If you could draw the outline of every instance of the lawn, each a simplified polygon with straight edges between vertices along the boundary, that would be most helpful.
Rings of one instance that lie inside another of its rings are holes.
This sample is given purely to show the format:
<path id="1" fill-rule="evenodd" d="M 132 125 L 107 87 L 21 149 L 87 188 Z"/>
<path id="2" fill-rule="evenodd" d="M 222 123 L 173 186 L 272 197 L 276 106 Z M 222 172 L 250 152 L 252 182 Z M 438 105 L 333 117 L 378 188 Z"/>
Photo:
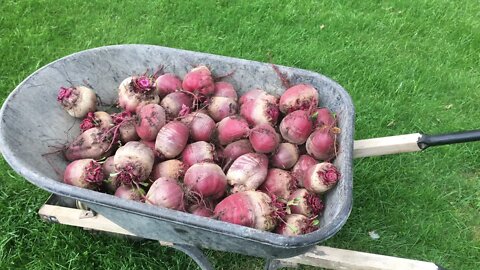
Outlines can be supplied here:
<path id="1" fill-rule="evenodd" d="M 443 0 L 431 1 L 308 1 L 230 1 L 142 1 L 21 1 L 1 0 L 0 16 L 0 100 L 4 100 L 17 84 L 38 68 L 56 59 L 81 50 L 105 45 L 131 43 L 152 44 L 261 61 L 272 61 L 277 64 L 302 68 L 321 73 L 339 82 L 351 95 L 356 108 L 356 139 L 420 132 L 431 134 L 480 128 L 480 6 L 476 0 L 454 1 Z M 423 152 L 355 160 L 354 207 L 347 223 L 339 233 L 323 244 L 335 247 L 435 262 L 449 269 L 480 270 L 480 143 L 471 143 L 429 149 Z M 2 158 L 0 162 L 0 269 L 180 269 L 193 268 L 194 264 L 187 256 L 149 241 L 136 241 L 105 235 L 95 235 L 77 228 L 43 223 L 35 213 L 49 195 L 18 176 Z M 263 269 L 261 259 L 212 251 L 208 251 L 209 259 L 220 269 Z M 374 240 L 368 236 L 370 231 L 376 231 L 381 238 Z"/>

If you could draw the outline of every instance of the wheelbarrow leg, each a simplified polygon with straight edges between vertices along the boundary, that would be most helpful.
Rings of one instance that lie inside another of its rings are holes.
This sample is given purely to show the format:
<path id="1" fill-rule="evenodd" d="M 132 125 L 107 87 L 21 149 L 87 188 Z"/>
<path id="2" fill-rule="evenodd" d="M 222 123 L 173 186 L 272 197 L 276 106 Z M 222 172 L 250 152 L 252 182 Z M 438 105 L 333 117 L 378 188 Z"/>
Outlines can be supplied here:
<path id="1" fill-rule="evenodd" d="M 162 246 L 166 246 L 174 248 L 184 253 L 194 260 L 197 264 L 202 270 L 214 270 L 213 266 L 211 264 L 208 259 L 202 251 L 198 248 L 194 246 L 182 244 L 178 244 L 166 242 L 159 241 Z"/>
<path id="2" fill-rule="evenodd" d="M 298 268 L 298 264 L 296 263 L 289 262 L 277 260 L 278 259 L 266 259 L 264 270 L 275 270 L 288 267 L 291 268 Z"/>

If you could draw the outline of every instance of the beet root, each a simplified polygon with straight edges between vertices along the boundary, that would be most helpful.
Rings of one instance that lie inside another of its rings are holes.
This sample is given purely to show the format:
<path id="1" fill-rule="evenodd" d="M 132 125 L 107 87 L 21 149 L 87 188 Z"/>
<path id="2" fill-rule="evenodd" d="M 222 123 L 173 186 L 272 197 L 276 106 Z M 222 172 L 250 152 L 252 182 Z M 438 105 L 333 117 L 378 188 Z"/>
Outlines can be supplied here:
<path id="1" fill-rule="evenodd" d="M 313 124 L 309 117 L 308 112 L 302 110 L 298 110 L 290 113 L 285 116 L 282 120 L 279 127 L 282 137 L 287 141 L 291 143 L 297 144 L 301 144 L 305 143 L 312 132 L 313 128 Z"/>
<path id="2" fill-rule="evenodd" d="M 217 136 L 218 142 L 222 145 L 226 145 L 232 142 L 248 137 L 250 130 L 248 124 L 242 117 L 236 116 L 230 116 L 221 120 L 217 125 Z"/>
<path id="3" fill-rule="evenodd" d="M 264 192 L 270 195 L 275 195 L 276 198 L 287 200 L 292 192 L 297 188 L 295 179 L 291 175 L 289 172 L 280 169 L 275 168 L 269 169 L 265 180 L 259 188 L 259 190 Z"/>
<path id="4" fill-rule="evenodd" d="M 312 117 L 314 120 L 314 124 L 315 128 L 328 127 L 332 127 L 336 126 L 336 118 L 328 108 L 317 108 L 312 115 Z"/>
<path id="5" fill-rule="evenodd" d="M 225 97 L 215 97 L 215 96 L 211 98 L 208 106 L 208 110 L 209 114 L 212 118 L 214 120 L 218 122 L 220 121 L 226 117 L 235 115 L 237 113 L 238 107 L 237 103 L 234 99 Z"/>
<path id="6" fill-rule="evenodd" d="M 97 189 L 102 183 L 105 178 L 102 168 L 101 164 L 92 159 L 82 159 L 71 162 L 66 168 L 64 174 L 64 182 L 67 184 L 72 185 L 83 188 L 92 189 Z"/>
<path id="7" fill-rule="evenodd" d="M 318 92 L 313 86 L 306 84 L 299 84 L 289 88 L 284 92 L 280 98 L 279 105 L 280 111 L 286 114 L 298 110 L 309 110 L 312 108 L 316 108 L 319 101 Z"/>
<path id="8" fill-rule="evenodd" d="M 247 91 L 245 99 L 242 95 L 241 101 L 243 102 L 240 108 L 240 115 L 244 117 L 247 121 L 250 126 L 255 126 L 261 124 L 265 124 L 276 125 L 279 115 L 278 101 L 276 97 L 268 94 L 262 90 L 255 89 L 248 92 Z"/>
<path id="9" fill-rule="evenodd" d="M 120 185 L 116 190 L 114 195 L 117 197 L 130 200 L 139 201 L 143 201 L 143 200 L 145 193 L 141 188 L 130 186 L 124 185 Z"/>
<path id="10" fill-rule="evenodd" d="M 309 191 L 317 194 L 321 194 L 327 191 L 333 187 L 337 182 L 340 178 L 340 174 L 337 169 L 332 163 L 327 162 L 323 162 L 313 166 L 306 172 L 303 183 L 304 187 Z"/>
<path id="11" fill-rule="evenodd" d="M 267 175 L 268 171 L 268 159 L 266 155 L 257 153 L 247 153 L 237 158 L 232 164 L 227 173 L 226 177 L 229 184 L 234 186 L 232 191 L 235 192 L 249 190 L 256 190 L 264 181 Z"/>
<path id="12" fill-rule="evenodd" d="M 310 192 L 306 189 L 302 188 L 294 191 L 288 198 L 289 202 L 289 209 L 292 214 L 301 214 L 308 217 L 314 217 L 319 215 L 324 208 L 324 204 L 318 195 Z"/>
<path id="13" fill-rule="evenodd" d="M 179 121 L 171 121 L 162 127 L 156 137 L 155 147 L 159 154 L 163 157 L 169 159 L 173 158 L 179 155 L 184 149 L 187 143 L 189 135 L 189 130 L 186 125 Z"/>
<path id="14" fill-rule="evenodd" d="M 190 137 L 193 141 L 210 141 L 215 130 L 215 121 L 211 117 L 206 114 L 197 111 L 190 114 L 181 119 L 181 122 L 185 124 L 189 127 Z"/>
<path id="15" fill-rule="evenodd" d="M 154 166 L 151 173 L 150 178 L 154 180 L 163 177 L 163 178 L 167 178 L 179 181 L 183 177 L 185 173 L 187 168 L 182 161 L 173 159 L 161 162 L 155 165 Z"/>
<path id="16" fill-rule="evenodd" d="M 334 128 L 323 127 L 318 129 L 311 134 L 308 138 L 305 146 L 308 153 L 315 158 L 321 160 L 330 160 L 335 157 L 336 153 L 336 137 L 337 135 Z"/>
<path id="17" fill-rule="evenodd" d="M 125 110 L 133 113 L 137 111 L 137 107 L 143 106 L 149 104 L 159 104 L 160 99 L 156 91 L 154 86 L 153 79 L 149 77 L 145 76 L 133 76 L 127 78 L 120 84 L 119 88 L 118 97 L 119 95 L 118 105 Z"/>
<path id="18" fill-rule="evenodd" d="M 285 217 L 284 223 L 280 223 L 278 227 L 276 228 L 275 233 L 287 236 L 294 236 L 306 234 L 314 231 L 318 229 L 318 225 L 315 225 L 316 221 L 309 218 L 303 215 L 299 214 L 290 214 Z"/>
<path id="19" fill-rule="evenodd" d="M 222 197 L 225 193 L 227 185 L 227 181 L 224 173 L 220 167 L 216 164 L 212 163 L 198 163 L 194 164 L 186 171 L 184 179 L 184 184 L 193 191 L 199 194 L 202 199 L 218 199 Z"/>
<path id="20" fill-rule="evenodd" d="M 180 184 L 175 180 L 167 178 L 162 177 L 155 180 L 155 181 L 150 188 L 145 197 L 145 203 L 174 210 L 185 211 L 185 194 Z"/>
<path id="21" fill-rule="evenodd" d="M 218 97 L 223 97 L 230 98 L 236 101 L 237 101 L 238 98 L 237 93 L 234 88 L 233 85 L 227 82 L 216 82 L 214 85 L 214 92 L 213 96 Z"/>
<path id="22" fill-rule="evenodd" d="M 260 124 L 253 128 L 250 132 L 249 136 L 249 140 L 254 150 L 259 153 L 268 153 L 272 152 L 276 149 L 279 144 L 280 140 L 280 136 L 271 125 L 267 124 Z"/>
<path id="23" fill-rule="evenodd" d="M 166 114 L 169 119 L 173 119 L 179 116 L 182 116 L 190 113 L 193 104 L 193 100 L 191 96 L 185 93 L 177 91 L 169 94 L 164 97 L 160 103 L 160 104 L 165 110 Z"/>
<path id="24" fill-rule="evenodd" d="M 102 111 L 98 111 L 94 112 L 88 112 L 84 119 L 82 121 L 80 125 L 80 128 L 82 132 L 95 127 L 102 129 L 105 128 L 111 128 L 113 125 L 113 120 L 111 116 L 107 113 Z"/>
<path id="25" fill-rule="evenodd" d="M 187 73 L 184 77 L 182 84 L 182 88 L 187 91 L 200 94 L 206 96 L 212 95 L 214 92 L 214 81 L 211 73 L 207 66 L 198 66 Z"/>
<path id="26" fill-rule="evenodd" d="M 274 229 L 277 223 L 278 210 L 270 197 L 266 194 L 262 192 L 251 190 L 253 191 L 244 191 L 233 194 L 227 197 L 217 204 L 214 210 L 214 217 L 218 218 L 219 220 L 239 225 L 241 225 L 265 231 L 270 231 Z"/>
<path id="27" fill-rule="evenodd" d="M 289 169 L 293 167 L 297 161 L 299 157 L 299 151 L 297 146 L 293 144 L 289 143 L 281 143 L 275 151 L 273 155 L 271 157 L 271 165 L 274 167 L 282 169 Z"/>
<path id="28" fill-rule="evenodd" d="M 182 82 L 179 77 L 172 73 L 165 73 L 157 78 L 155 81 L 155 85 L 157 92 L 157 93 L 161 99 L 162 98 L 171 93 L 181 89 L 182 85 Z"/>
<path id="29" fill-rule="evenodd" d="M 65 149 L 64 154 L 67 160 L 71 161 L 79 159 L 84 159 L 89 158 L 98 160 L 99 159 L 109 156 L 112 151 L 114 146 L 112 141 L 115 141 L 113 134 L 105 129 L 91 128 L 82 133 L 71 142 Z"/>
<path id="30" fill-rule="evenodd" d="M 114 156 L 115 169 L 118 174 L 117 177 L 118 181 L 126 185 L 137 184 L 146 181 L 152 170 L 154 159 L 154 153 L 150 148 L 142 143 L 134 141 L 136 142 L 128 142 L 117 150 Z"/>
<path id="31" fill-rule="evenodd" d="M 156 104 L 149 104 L 139 108 L 137 114 L 137 119 L 135 127 L 136 132 L 140 138 L 146 141 L 154 141 L 160 129 L 165 125 L 166 121 L 166 117 L 165 110 L 160 105 Z"/>
<path id="32" fill-rule="evenodd" d="M 203 141 L 198 141 L 200 142 L 195 142 L 186 146 L 182 153 L 182 160 L 186 167 L 190 167 L 196 163 L 205 162 L 214 162 L 215 156 L 215 149 L 214 145 Z"/>
<path id="33" fill-rule="evenodd" d="M 59 91 L 57 96 L 57 100 L 63 108 L 69 114 L 74 117 L 78 118 L 82 118 L 86 116 L 90 112 L 94 112 L 96 109 L 96 103 L 97 101 L 95 92 L 91 89 L 87 87 L 83 86 L 78 86 L 69 88 L 61 87 Z"/>
<path id="34" fill-rule="evenodd" d="M 305 176 L 305 175 L 309 168 L 317 164 L 319 162 L 312 157 L 308 155 L 301 155 L 298 160 L 296 164 L 294 166 L 291 171 L 293 176 L 296 178 L 298 186 L 303 188 L 303 180 Z"/>

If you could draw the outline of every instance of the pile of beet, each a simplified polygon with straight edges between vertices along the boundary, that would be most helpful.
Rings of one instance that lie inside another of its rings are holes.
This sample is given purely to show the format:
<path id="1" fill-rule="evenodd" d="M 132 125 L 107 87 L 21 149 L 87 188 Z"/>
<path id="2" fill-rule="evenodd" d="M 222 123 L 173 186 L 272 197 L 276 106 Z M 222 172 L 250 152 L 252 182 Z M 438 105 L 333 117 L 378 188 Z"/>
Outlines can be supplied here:
<path id="1" fill-rule="evenodd" d="M 133 76 L 125 79 L 119 86 L 117 112 L 98 111 L 96 93 L 88 87 L 80 86 L 60 89 L 57 100 L 71 116 L 82 119 L 80 126 L 82 133 L 65 147 L 64 156 L 70 162 L 64 173 L 64 183 L 108 193 L 124 199 L 134 200 L 154 205 L 285 235 L 297 235 L 312 232 L 320 226 L 318 217 L 322 214 L 324 206 L 321 196 L 335 185 L 340 178 L 337 168 L 331 163 L 336 155 L 336 137 L 340 130 L 336 126 L 335 116 L 326 108 L 318 108 L 319 100 L 318 92 L 312 85 L 300 84 L 289 87 L 279 98 L 260 89 L 251 89 L 239 98 L 233 84 L 215 80 L 207 66 L 199 66 L 187 73 L 182 80 L 173 73 Z"/>

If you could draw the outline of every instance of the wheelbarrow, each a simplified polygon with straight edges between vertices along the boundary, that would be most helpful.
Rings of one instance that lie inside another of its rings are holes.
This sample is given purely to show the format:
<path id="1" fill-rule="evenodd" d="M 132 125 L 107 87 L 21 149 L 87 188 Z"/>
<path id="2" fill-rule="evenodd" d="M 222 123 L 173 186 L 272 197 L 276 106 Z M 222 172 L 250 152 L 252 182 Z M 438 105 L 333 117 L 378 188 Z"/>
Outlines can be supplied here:
<path id="1" fill-rule="evenodd" d="M 304 254 L 339 231 L 346 222 L 352 208 L 352 194 L 353 158 L 358 157 L 420 150 L 430 146 L 476 140 L 480 139 L 480 132 L 476 131 L 434 136 L 415 134 L 359 141 L 354 143 L 354 109 L 350 96 L 339 84 L 320 74 L 300 69 L 278 66 L 279 71 L 284 74 L 292 84 L 309 83 L 319 90 L 320 104 L 337 113 L 338 126 L 341 130 L 338 139 L 339 147 L 337 156 L 334 162 L 341 174 L 339 182 L 325 197 L 325 210 L 320 219 L 321 228 L 309 234 L 297 236 L 284 236 L 172 210 L 118 198 L 111 195 L 64 184 L 52 168 L 64 169 L 68 163 L 59 155 L 46 158 L 44 154 L 49 152 L 52 145 L 65 143 L 71 134 L 79 134 L 78 125 L 72 125 L 72 119 L 55 102 L 57 89 L 68 82 L 74 85 L 88 82 L 103 101 L 113 103 L 120 83 L 125 77 L 146 72 L 146 68 L 164 66 L 166 71 L 182 76 L 195 65 L 202 64 L 208 65 L 216 76 L 231 74 L 223 79 L 233 84 L 240 94 L 253 88 L 260 88 L 274 94 L 281 94 L 283 89 L 277 73 L 269 64 L 215 55 L 148 45 L 116 45 L 87 50 L 64 57 L 41 68 L 25 79 L 8 97 L 1 109 L 0 140 L 2 154 L 13 169 L 33 184 L 62 198 L 69 198 L 79 202 L 126 231 L 139 237 L 174 244 L 185 251 L 199 255 L 198 247 L 238 253 L 265 258 L 272 261 Z"/>

